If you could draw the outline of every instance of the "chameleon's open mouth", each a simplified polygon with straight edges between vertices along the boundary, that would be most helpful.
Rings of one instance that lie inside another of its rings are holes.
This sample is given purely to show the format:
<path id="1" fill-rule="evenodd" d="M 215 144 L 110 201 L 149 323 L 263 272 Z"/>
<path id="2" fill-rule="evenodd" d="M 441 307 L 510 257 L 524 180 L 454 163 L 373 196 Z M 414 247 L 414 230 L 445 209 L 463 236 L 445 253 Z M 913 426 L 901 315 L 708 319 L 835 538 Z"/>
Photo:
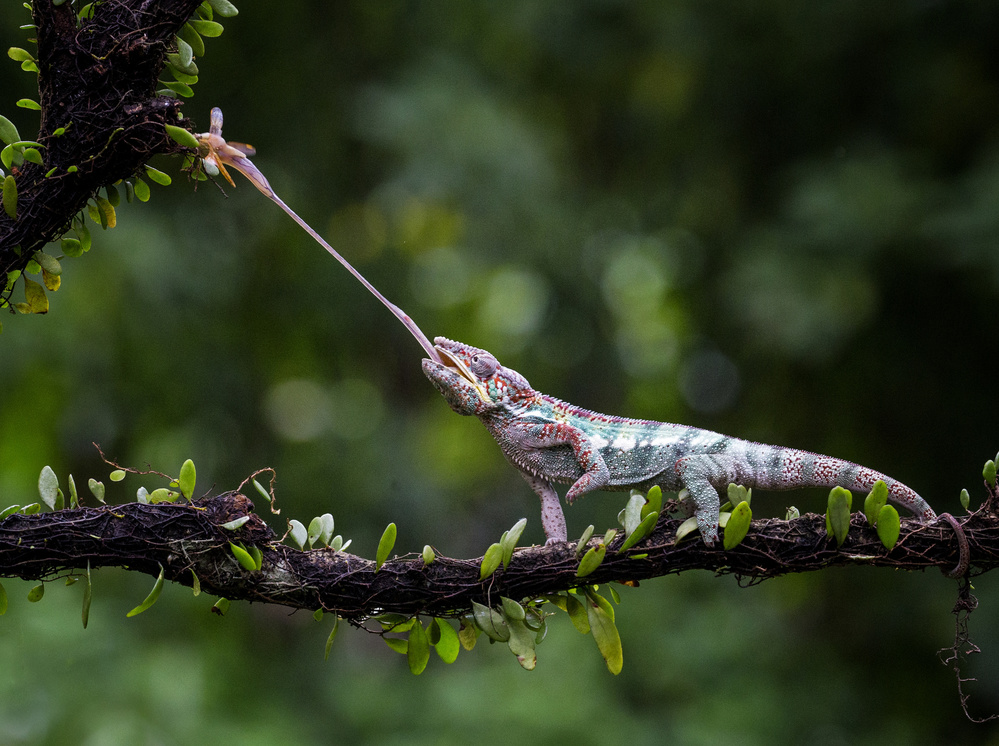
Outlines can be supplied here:
<path id="1" fill-rule="evenodd" d="M 482 384 L 479 380 L 462 360 L 449 350 L 439 345 L 434 345 L 435 350 L 440 354 L 441 361 L 445 367 L 452 368 L 463 378 L 476 388 L 480 394 L 484 399 L 488 398 L 485 390 Z"/>

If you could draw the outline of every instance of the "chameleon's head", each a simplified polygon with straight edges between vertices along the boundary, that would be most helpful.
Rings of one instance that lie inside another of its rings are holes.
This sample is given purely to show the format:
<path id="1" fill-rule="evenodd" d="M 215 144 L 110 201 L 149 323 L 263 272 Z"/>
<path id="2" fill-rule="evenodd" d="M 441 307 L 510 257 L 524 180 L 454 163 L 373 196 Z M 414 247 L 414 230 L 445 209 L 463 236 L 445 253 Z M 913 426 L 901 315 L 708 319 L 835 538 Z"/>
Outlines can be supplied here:
<path id="1" fill-rule="evenodd" d="M 439 363 L 429 359 L 424 359 L 422 365 L 425 374 L 440 392 L 453 410 L 461 415 L 480 415 L 534 396 L 535 392 L 523 376 L 511 369 L 502 366 L 492 354 L 484 350 L 437 336 L 433 343 L 443 362 Z"/>

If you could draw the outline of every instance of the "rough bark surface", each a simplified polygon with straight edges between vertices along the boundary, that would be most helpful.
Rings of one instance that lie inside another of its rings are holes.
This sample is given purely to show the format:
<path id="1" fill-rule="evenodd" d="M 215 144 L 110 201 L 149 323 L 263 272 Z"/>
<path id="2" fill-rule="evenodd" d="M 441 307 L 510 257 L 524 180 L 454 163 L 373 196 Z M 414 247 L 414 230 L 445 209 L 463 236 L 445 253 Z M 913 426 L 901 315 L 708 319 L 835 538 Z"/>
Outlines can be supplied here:
<path id="1" fill-rule="evenodd" d="M 27 162 L 14 172 L 18 190 L 18 208 L 16 221 L 0 210 L 0 273 L 24 268 L 35 252 L 64 232 L 74 217 L 100 187 L 131 177 L 155 154 L 180 152 L 182 148 L 165 134 L 164 123 L 187 126 L 186 120 L 178 120 L 179 99 L 156 95 L 157 82 L 175 34 L 200 4 L 200 0 L 106 0 L 96 4 L 92 19 L 79 22 L 70 2 L 55 7 L 51 0 L 36 0 L 32 5 L 37 34 L 38 83 L 41 120 L 38 135 L 21 132 L 22 138 L 40 141 L 44 166 Z M 52 134 L 59 127 L 67 128 L 59 138 Z"/>
<path id="2" fill-rule="evenodd" d="M 623 554 L 614 552 L 624 537 L 615 538 L 598 570 L 582 579 L 575 577 L 579 562 L 573 545 L 518 548 L 509 567 L 479 581 L 481 558 L 455 559 L 439 556 L 429 567 L 417 556 L 391 558 L 377 573 L 374 562 L 350 554 L 323 549 L 301 551 L 282 544 L 257 515 L 250 500 L 238 493 L 228 493 L 192 504 L 132 504 L 67 510 L 31 515 L 12 515 L 0 522 L 0 575 L 42 580 L 89 567 L 118 566 L 156 576 L 163 566 L 166 579 L 190 586 L 195 572 L 204 591 L 234 600 L 257 601 L 310 610 L 322 608 L 354 621 L 384 612 L 452 617 L 469 610 L 472 601 L 495 605 L 501 595 L 518 599 L 609 581 L 636 581 L 696 569 L 735 575 L 748 582 L 839 565 L 865 565 L 910 570 L 937 568 L 950 572 L 959 563 L 960 555 L 955 529 L 943 521 L 927 527 L 913 520 L 903 520 L 901 536 L 893 550 L 887 551 L 861 513 L 854 514 L 849 535 L 840 548 L 826 535 L 825 517 L 810 513 L 791 521 L 768 519 L 755 521 L 743 543 L 731 551 L 708 548 L 694 537 L 673 546 L 678 521 L 662 519 L 650 538 Z M 977 513 L 959 519 L 968 542 L 971 576 L 999 566 L 999 519 L 995 494 Z M 230 540 L 258 545 L 263 551 L 262 570 L 252 572 L 241 569 L 229 549 Z M 246 514 L 251 519 L 235 532 L 221 526 Z"/>

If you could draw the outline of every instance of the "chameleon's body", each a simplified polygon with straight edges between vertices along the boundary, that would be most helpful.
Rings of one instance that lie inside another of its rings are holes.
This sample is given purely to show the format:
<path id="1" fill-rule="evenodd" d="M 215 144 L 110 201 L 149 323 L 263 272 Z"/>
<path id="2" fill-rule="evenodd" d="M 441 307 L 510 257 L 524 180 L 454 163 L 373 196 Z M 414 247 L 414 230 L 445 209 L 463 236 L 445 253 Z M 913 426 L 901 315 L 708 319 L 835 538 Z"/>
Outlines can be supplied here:
<path id="1" fill-rule="evenodd" d="M 775 490 L 809 487 L 840 487 L 866 492 L 880 479 L 887 485 L 890 500 L 909 509 L 923 522 L 933 521 L 937 515 L 919 495 L 905 485 L 881 473 L 844 460 L 803 451 L 747 441 L 688 426 L 602 415 L 564 402 L 534 390 L 522 375 L 499 364 L 489 352 L 440 337 L 434 343 L 444 363 L 424 359 L 423 370 L 456 413 L 477 416 L 497 441 L 506 456 L 541 498 L 543 526 L 549 543 L 567 541 L 566 522 L 553 483 L 572 483 L 565 498 L 568 503 L 593 490 L 646 490 L 656 484 L 667 492 L 687 488 L 702 539 L 710 546 L 717 540 L 720 508 L 719 489 L 725 490 L 729 483 Z"/>
<path id="2" fill-rule="evenodd" d="M 746 441 L 687 426 L 603 415 L 574 406 L 535 391 L 519 373 L 502 366 L 489 352 L 439 337 L 433 346 L 409 316 L 389 301 L 281 199 L 248 157 L 255 152 L 252 147 L 222 139 L 223 114 L 219 108 L 212 109 L 210 131 L 197 136 L 206 171 L 220 174 L 232 184 L 226 165 L 242 173 L 339 261 L 405 325 L 431 358 L 423 361 L 423 370 L 457 413 L 478 416 L 541 499 L 543 526 L 549 543 L 567 541 L 566 521 L 552 482 L 571 483 L 566 498 L 569 504 L 584 493 L 600 489 L 612 490 L 647 489 L 656 484 L 669 492 L 686 488 L 692 501 L 700 533 L 709 546 L 717 540 L 719 517 L 719 490 L 734 482 L 749 487 L 781 489 L 815 486 L 840 486 L 854 490 L 869 490 L 878 479 L 886 482 L 891 500 L 913 511 L 923 522 L 935 519 L 935 512 L 913 490 L 879 472 L 827 456 Z"/>

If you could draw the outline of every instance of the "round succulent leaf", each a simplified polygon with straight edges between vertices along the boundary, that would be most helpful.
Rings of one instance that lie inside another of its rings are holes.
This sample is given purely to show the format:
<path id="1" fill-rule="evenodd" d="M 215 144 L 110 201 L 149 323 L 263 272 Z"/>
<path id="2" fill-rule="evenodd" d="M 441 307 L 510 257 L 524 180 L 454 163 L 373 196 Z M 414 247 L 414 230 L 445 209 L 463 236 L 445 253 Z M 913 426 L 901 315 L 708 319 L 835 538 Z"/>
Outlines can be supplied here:
<path id="1" fill-rule="evenodd" d="M 590 603 L 587 606 L 587 613 L 591 633 L 604 660 L 609 671 L 615 675 L 619 674 L 623 667 L 623 651 L 620 636 L 613 619 L 600 604 Z"/>
<path id="2" fill-rule="evenodd" d="M 500 599 L 504 616 L 509 620 L 522 621 L 526 618 L 526 612 L 523 606 L 519 603 L 505 596 L 501 596 Z"/>
<path id="3" fill-rule="evenodd" d="M 103 504 L 105 501 L 105 485 L 101 482 L 91 477 L 88 481 L 88 487 L 96 499 Z"/>
<path id="4" fill-rule="evenodd" d="M 509 627 L 505 618 L 499 612 L 495 610 L 473 601 L 472 606 L 473 617 L 476 624 L 480 630 L 492 639 L 498 642 L 505 642 L 509 639 L 510 633 Z"/>
<path id="5" fill-rule="evenodd" d="M 849 491 L 841 487 L 834 487 L 829 494 L 827 512 L 827 530 L 836 540 L 837 546 L 841 546 L 845 540 L 850 526 L 850 508 L 853 497 Z"/>
<path id="6" fill-rule="evenodd" d="M 523 621 L 511 621 L 509 624 L 510 636 L 507 642 L 511 651 L 516 657 L 520 665 L 526 670 L 533 670 L 536 666 L 537 660 L 535 646 L 537 633 L 526 626 Z"/>
<path id="7" fill-rule="evenodd" d="M 594 525 L 590 524 L 584 531 L 576 545 L 576 557 L 578 558 L 586 549 L 588 543 L 592 537 L 595 529 Z"/>
<path id="8" fill-rule="evenodd" d="M 18 193 L 16 181 L 13 175 L 9 174 L 3 179 L 2 190 L 2 196 L 3 206 L 6 213 L 13 220 L 17 220 L 17 209 Z M 9 169 L 11 164 L 5 164 Z"/>
<path id="9" fill-rule="evenodd" d="M 580 578 L 587 576 L 596 570 L 602 562 L 606 553 L 606 545 L 599 546 L 590 548 L 584 555 L 577 569 L 576 576 Z"/>
<path id="10" fill-rule="evenodd" d="M 59 488 L 58 478 L 54 471 L 50 466 L 46 465 L 41 470 L 38 481 L 38 489 L 41 500 L 50 510 L 54 510 Z"/>
<path id="11" fill-rule="evenodd" d="M 1 140 L 8 144 L 19 142 L 21 139 L 15 125 L 8 119 L 2 115 L 0 115 L 0 140 Z"/>
<path id="12" fill-rule="evenodd" d="M 333 626 L 328 637 L 325 645 L 324 660 L 328 660 L 332 646 L 338 630 L 339 622 L 339 617 L 335 615 Z"/>
<path id="13" fill-rule="evenodd" d="M 737 504 L 733 510 L 724 530 L 723 545 L 726 550 L 730 550 L 739 545 L 743 540 L 748 532 L 751 523 L 752 513 L 749 502 L 743 500 Z"/>
<path id="14" fill-rule="evenodd" d="M 463 618 L 460 623 L 459 629 L 457 634 L 460 644 L 465 650 L 470 651 L 474 648 L 479 635 L 481 631 L 478 627 L 469 620 Z"/>
<path id="15" fill-rule="evenodd" d="M 965 510 L 968 510 L 970 505 L 970 495 L 967 489 L 962 489 L 960 495 L 960 503 Z"/>
<path id="16" fill-rule="evenodd" d="M 618 551 L 619 553 L 627 550 L 646 538 L 651 534 L 658 520 L 659 516 L 658 512 L 653 511 L 645 516 L 638 526 L 635 529 L 625 540 Z"/>
<path id="17" fill-rule="evenodd" d="M 184 497 L 189 500 L 192 499 L 196 483 L 196 468 L 193 460 L 188 459 L 182 464 L 177 482 L 180 490 Z"/>
<path id="18" fill-rule="evenodd" d="M 308 532 L 305 526 L 301 522 L 296 519 L 291 519 L 289 522 L 289 536 L 294 544 L 303 550 L 308 538 Z"/>
<path id="19" fill-rule="evenodd" d="M 228 0 L 208 0 L 209 4 L 214 11 L 222 17 L 232 17 L 238 15 L 238 9 Z"/>
<path id="20" fill-rule="evenodd" d="M 436 630 L 437 641 L 434 645 L 436 651 L 438 655 L 445 663 L 450 664 L 455 661 L 459 653 L 461 646 L 459 635 L 454 629 L 449 622 L 443 619 L 434 619 L 434 623 Z"/>
<path id="21" fill-rule="evenodd" d="M 864 513 L 870 525 L 875 525 L 880 511 L 883 506 L 887 504 L 888 496 L 888 489 L 886 483 L 882 480 L 876 481 L 871 490 L 865 498 L 864 505 Z"/>
<path id="22" fill-rule="evenodd" d="M 435 552 L 430 545 L 425 545 L 422 552 L 422 558 L 425 565 L 429 565 L 433 563 L 436 558 Z"/>
<path id="23" fill-rule="evenodd" d="M 586 606 L 577 598 L 575 594 L 566 593 L 566 610 L 573 624 L 581 634 L 588 634 L 590 630 L 590 626 L 587 613 Z"/>
<path id="24" fill-rule="evenodd" d="M 884 505 L 880 511 L 877 518 L 876 527 L 878 535 L 884 546 L 890 551 L 896 544 L 900 534 L 900 518 L 896 509 L 890 505 Z"/>
<path id="25" fill-rule="evenodd" d="M 696 516 L 692 516 L 682 522 L 680 526 L 677 529 L 674 541 L 674 545 L 678 544 L 682 539 L 691 534 L 698 529 Z"/>
<path id="26" fill-rule="evenodd" d="M 996 463 L 994 460 L 990 460 L 985 463 L 983 470 L 983 477 L 988 486 L 993 488 L 996 486 L 997 470 Z"/>
<path id="27" fill-rule="evenodd" d="M 45 589 L 44 584 L 38 584 L 30 589 L 27 598 L 28 601 L 34 603 L 39 601 L 43 598 Z"/>
<path id="28" fill-rule="evenodd" d="M 479 580 L 481 581 L 491 576 L 499 567 L 502 562 L 503 554 L 503 548 L 501 544 L 497 542 L 490 545 L 484 554 L 480 567 Z"/>
<path id="29" fill-rule="evenodd" d="M 643 520 L 652 512 L 661 513 L 663 496 L 661 487 L 655 484 L 648 492 L 646 499 L 646 504 L 642 507 L 641 516 Z"/>
<path id="30" fill-rule="evenodd" d="M 230 550 L 234 557 L 243 569 L 251 572 L 257 569 L 256 563 L 251 555 L 245 548 L 232 542 L 229 542 Z"/>

